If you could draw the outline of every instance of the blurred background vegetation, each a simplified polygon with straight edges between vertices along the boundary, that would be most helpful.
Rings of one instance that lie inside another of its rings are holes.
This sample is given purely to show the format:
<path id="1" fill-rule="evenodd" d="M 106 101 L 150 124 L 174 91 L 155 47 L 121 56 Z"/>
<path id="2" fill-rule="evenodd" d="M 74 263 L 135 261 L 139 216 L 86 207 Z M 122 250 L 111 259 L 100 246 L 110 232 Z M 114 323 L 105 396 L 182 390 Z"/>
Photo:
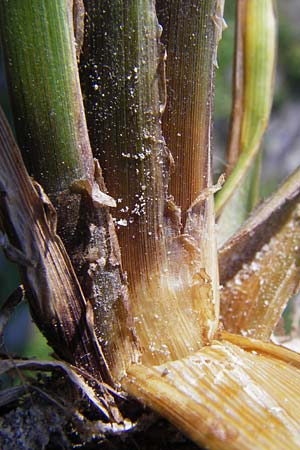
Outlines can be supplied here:
<path id="1" fill-rule="evenodd" d="M 264 197 L 272 192 L 281 180 L 294 170 L 300 163 L 300 33 L 300 6 L 298 0 L 291 0 L 287 2 L 277 1 L 278 17 L 278 58 L 273 107 L 271 119 L 263 144 L 264 148 L 262 189 L 262 193 Z M 232 65 L 234 46 L 234 22 L 235 0 L 225 0 L 225 18 L 229 28 L 223 34 L 223 38 L 219 45 L 218 58 L 220 68 L 216 74 L 215 109 L 215 161 L 214 168 L 216 176 L 224 168 L 226 144 L 231 107 L 231 93 Z"/>
<path id="2" fill-rule="evenodd" d="M 263 143 L 264 147 L 262 195 L 266 196 L 276 187 L 281 180 L 300 164 L 300 26 L 300 6 L 298 0 L 289 0 L 288 2 L 278 1 L 278 29 L 279 45 L 275 92 L 273 109 L 271 121 Z M 219 69 L 216 74 L 215 107 L 215 154 L 214 169 L 216 177 L 222 172 L 225 162 L 225 153 L 231 106 L 231 86 L 234 43 L 234 20 L 235 0 L 225 0 L 225 17 L 229 28 L 224 32 L 218 54 Z M 0 351 L 7 351 L 25 356 L 34 356 L 38 358 L 48 358 L 51 352 L 44 339 L 32 323 L 26 304 L 22 304 L 17 309 L 15 314 L 5 332 L 5 346 Z M 7 261 L 1 252 L 0 257 L 0 305 L 18 285 L 19 281 L 18 271 L 14 265 Z M 8 94 L 6 90 L 4 72 L 1 63 L 0 72 L 0 102 L 10 119 Z"/>

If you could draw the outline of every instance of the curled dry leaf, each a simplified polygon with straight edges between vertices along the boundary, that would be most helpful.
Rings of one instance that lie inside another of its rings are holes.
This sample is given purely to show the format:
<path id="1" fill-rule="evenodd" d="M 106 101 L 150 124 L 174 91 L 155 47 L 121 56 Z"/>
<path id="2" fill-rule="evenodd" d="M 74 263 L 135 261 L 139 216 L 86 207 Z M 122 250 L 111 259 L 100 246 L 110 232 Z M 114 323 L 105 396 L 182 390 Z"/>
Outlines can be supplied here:
<path id="1" fill-rule="evenodd" d="M 93 343 L 93 338 L 86 319 L 86 301 L 66 251 L 60 239 L 57 235 L 55 227 L 56 220 L 55 211 L 48 198 L 39 187 L 38 191 L 27 173 L 18 148 L 1 110 L 0 113 L 0 182 L 2 198 L 1 205 L 1 224 L 10 234 L 10 240 L 15 246 L 9 243 L 5 235 L 4 243 L 6 252 L 19 264 L 32 315 L 58 356 L 70 363 L 89 372 L 101 381 L 108 381 L 113 384 L 110 372 L 103 359 L 103 355 Z M 117 421 L 121 420 L 121 416 L 110 393 L 104 389 L 102 394 L 108 406 L 105 416 L 114 417 Z"/>
<path id="2" fill-rule="evenodd" d="M 86 396 L 89 401 L 93 403 L 96 408 L 109 420 L 110 416 L 107 412 L 109 410 L 109 406 L 105 400 L 105 396 L 97 396 L 93 390 L 91 389 L 86 381 L 89 379 L 89 374 L 79 370 L 75 367 L 60 361 L 51 361 L 23 360 L 13 359 L 0 359 L 0 376 L 10 371 L 19 370 L 52 371 L 50 372 L 58 371 L 63 372 L 72 383 Z M 97 383 L 101 388 L 102 392 L 108 388 L 95 379 L 93 381 Z"/>

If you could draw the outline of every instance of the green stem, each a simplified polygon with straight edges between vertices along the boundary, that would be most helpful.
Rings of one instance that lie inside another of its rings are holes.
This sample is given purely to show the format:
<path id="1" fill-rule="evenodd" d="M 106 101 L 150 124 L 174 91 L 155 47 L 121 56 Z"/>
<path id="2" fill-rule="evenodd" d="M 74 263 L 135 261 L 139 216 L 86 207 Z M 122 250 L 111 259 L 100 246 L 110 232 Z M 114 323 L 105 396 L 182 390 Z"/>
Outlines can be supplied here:
<path id="1" fill-rule="evenodd" d="M 233 113 L 237 119 L 231 134 L 229 147 L 231 155 L 235 155 L 232 161 L 230 155 L 229 164 L 235 164 L 222 190 L 216 196 L 216 211 L 218 215 L 230 199 L 237 187 L 241 185 L 245 176 L 252 166 L 253 162 L 261 147 L 262 138 L 268 123 L 273 97 L 274 73 L 274 67 L 276 55 L 276 21 L 274 0 L 267 0 L 263 2 L 256 0 L 252 0 L 247 2 L 240 2 L 238 19 L 243 21 L 243 29 L 242 36 L 237 36 L 244 40 L 238 47 L 243 54 L 237 53 L 237 57 L 243 65 L 243 74 L 239 74 L 239 88 L 243 93 L 235 96 L 235 100 Z M 237 161 L 235 156 L 240 155 Z M 240 69 L 238 64 L 235 69 Z"/>
<path id="2" fill-rule="evenodd" d="M 3 49 L 17 136 L 28 170 L 44 187 L 51 196 L 67 188 L 74 180 L 83 178 L 92 179 L 94 170 L 85 121 L 78 75 L 74 39 L 72 2 L 68 0 L 19 0 L 7 2 L 0 0 L 0 24 Z"/>

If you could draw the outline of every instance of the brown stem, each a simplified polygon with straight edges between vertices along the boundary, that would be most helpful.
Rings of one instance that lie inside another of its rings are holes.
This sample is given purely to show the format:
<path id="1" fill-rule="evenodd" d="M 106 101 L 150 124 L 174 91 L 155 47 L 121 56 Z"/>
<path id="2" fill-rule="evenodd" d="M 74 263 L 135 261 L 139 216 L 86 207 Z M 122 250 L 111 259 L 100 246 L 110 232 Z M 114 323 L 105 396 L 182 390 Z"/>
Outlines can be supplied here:
<path id="1" fill-rule="evenodd" d="M 147 0 L 130 2 L 118 0 L 112 3 L 108 1 L 86 1 L 87 21 L 85 43 L 82 65 L 82 79 L 86 100 L 86 108 L 89 112 L 87 116 L 91 140 L 95 155 L 100 161 L 108 191 L 116 200 L 115 222 L 122 252 L 122 262 L 127 273 L 130 289 L 142 278 L 146 276 L 148 270 L 157 270 L 165 254 L 164 217 L 166 208 L 169 156 L 161 133 L 160 120 L 164 100 L 161 91 L 164 87 L 163 71 L 164 53 L 159 41 L 160 31 L 155 14 L 154 1 Z"/>
<path id="2" fill-rule="evenodd" d="M 214 76 L 213 61 L 212 56 L 215 52 L 215 25 L 214 25 L 216 5 L 216 1 L 187 1 L 170 0 L 157 3 L 159 21 L 163 27 L 162 41 L 166 46 L 168 56 L 166 70 L 168 103 L 163 116 L 163 130 L 167 145 L 171 149 L 175 162 L 175 169 L 170 180 L 170 192 L 174 195 L 175 201 L 182 209 L 185 219 L 188 210 L 203 189 L 211 184 L 211 159 L 210 136 L 212 100 L 213 90 L 212 81 Z"/>

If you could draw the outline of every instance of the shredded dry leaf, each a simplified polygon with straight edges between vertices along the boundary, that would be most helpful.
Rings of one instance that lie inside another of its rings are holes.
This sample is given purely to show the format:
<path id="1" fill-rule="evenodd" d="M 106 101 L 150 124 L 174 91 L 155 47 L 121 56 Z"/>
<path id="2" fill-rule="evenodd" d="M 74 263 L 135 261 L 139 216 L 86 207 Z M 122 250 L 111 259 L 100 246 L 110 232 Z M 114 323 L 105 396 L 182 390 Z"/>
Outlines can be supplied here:
<path id="1" fill-rule="evenodd" d="M 227 331 L 266 340 L 269 339 L 288 301 L 299 287 L 300 277 L 299 263 L 300 233 L 299 199 L 300 183 L 300 173 L 299 168 L 279 189 L 272 197 L 259 207 L 239 231 L 224 246 L 219 253 L 219 259 L 222 289 L 221 294 L 221 314 L 223 325 Z"/>

